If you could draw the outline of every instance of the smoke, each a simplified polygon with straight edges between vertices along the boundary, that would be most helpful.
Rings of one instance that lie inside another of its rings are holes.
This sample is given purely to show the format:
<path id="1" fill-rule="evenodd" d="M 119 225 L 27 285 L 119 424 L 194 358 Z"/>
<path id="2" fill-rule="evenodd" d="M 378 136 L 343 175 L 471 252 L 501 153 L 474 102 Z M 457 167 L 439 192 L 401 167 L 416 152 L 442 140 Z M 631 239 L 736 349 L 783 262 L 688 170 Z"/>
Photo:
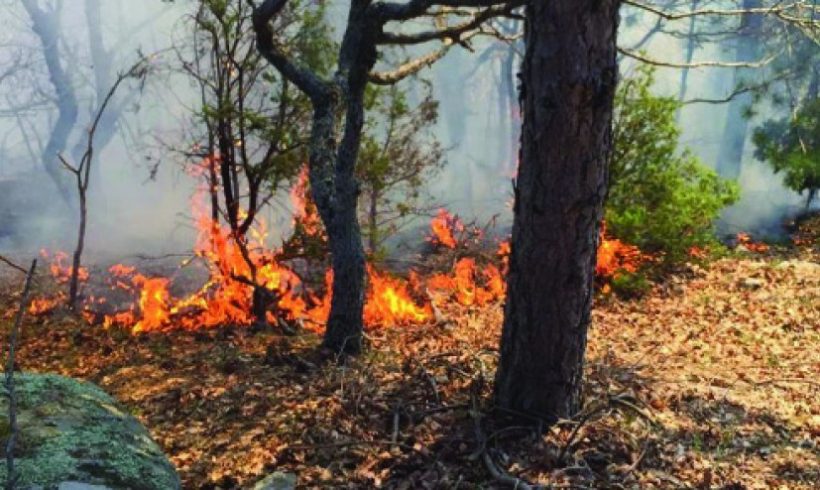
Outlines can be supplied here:
<path id="1" fill-rule="evenodd" d="M 183 158 L 169 150 L 185 147 L 191 108 L 197 105 L 197 95 L 187 79 L 167 68 L 177 60 L 169 48 L 184 40 L 183 18 L 193 9 L 194 2 L 108 0 L 101 3 L 101 34 L 114 71 L 127 69 L 140 53 L 158 53 L 152 62 L 154 70 L 142 91 L 131 83 L 118 98 L 124 107 L 111 140 L 97 150 L 99 171 L 91 182 L 88 243 L 89 251 L 117 255 L 137 252 L 155 254 L 188 249 L 194 233 L 189 224 L 189 202 L 195 183 L 179 169 Z M 509 47 L 481 39 L 473 45 L 473 52 L 457 49 L 421 76 L 431 81 L 441 106 L 436 134 L 447 150 L 445 171 L 428 186 L 435 201 L 468 218 L 484 221 L 497 214 L 508 223 L 517 157 L 519 116 L 515 89 L 518 58 Z M 77 215 L 59 196 L 40 159 L 57 116 L 42 47 L 19 0 L 1 0 L 0 5 L 0 217 L 0 249 L 72 248 L 75 239 Z M 739 179 L 744 198 L 724 215 L 722 230 L 771 230 L 783 216 L 797 211 L 803 199 L 783 187 L 780 178 L 754 159 L 747 135 Z M 66 70 L 77 97 L 79 117 L 68 139 L 66 154 L 85 136 L 95 99 L 95 67 L 92 61 L 88 25 L 79 1 L 76 8 L 63 8 L 58 26 Z M 692 104 L 684 107 L 680 120 L 683 130 L 681 145 L 690 149 L 707 165 L 716 169 L 725 130 L 733 121 L 726 104 Z M 734 88 L 731 69 L 691 69 L 686 98 L 722 98 Z M 641 48 L 656 58 L 680 62 L 685 39 L 659 33 Z M 624 22 L 620 33 L 621 44 L 628 47 L 636 43 L 654 26 L 654 19 L 639 17 Z M 657 92 L 677 96 L 681 75 L 679 69 L 663 68 L 658 73 Z M 344 24 L 347 1 L 330 2 L 329 19 L 339 35 Z M 732 54 L 712 43 L 697 49 L 695 59 L 727 59 Z M 279 206 L 266 213 L 273 229 L 284 229 L 291 218 Z M 753 128 L 774 109 L 762 107 L 748 127 Z M 427 52 L 429 45 L 404 52 L 406 56 Z M 632 63 L 624 59 L 622 71 L 628 74 Z M 40 0 L 41 7 L 55 2 Z"/>

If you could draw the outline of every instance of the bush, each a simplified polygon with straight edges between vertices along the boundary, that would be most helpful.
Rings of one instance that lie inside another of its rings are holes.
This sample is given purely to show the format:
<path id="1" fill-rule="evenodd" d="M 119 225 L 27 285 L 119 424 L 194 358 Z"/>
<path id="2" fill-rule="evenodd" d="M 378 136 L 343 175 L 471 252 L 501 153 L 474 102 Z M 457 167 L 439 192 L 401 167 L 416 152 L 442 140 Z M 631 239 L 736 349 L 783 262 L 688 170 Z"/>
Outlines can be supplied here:
<path id="1" fill-rule="evenodd" d="M 674 120 L 680 103 L 672 98 L 653 95 L 650 89 L 654 80 L 652 68 L 645 67 L 638 70 L 636 75 L 622 82 L 617 93 L 614 130 L 614 152 L 611 167 L 610 187 L 606 210 L 607 229 L 617 238 L 640 247 L 645 252 L 662 254 L 666 261 L 677 261 L 685 258 L 691 247 L 702 247 L 716 244 L 714 223 L 720 211 L 738 199 L 739 191 L 736 183 L 722 179 L 712 170 L 705 167 L 688 150 L 678 151 L 679 129 Z"/>

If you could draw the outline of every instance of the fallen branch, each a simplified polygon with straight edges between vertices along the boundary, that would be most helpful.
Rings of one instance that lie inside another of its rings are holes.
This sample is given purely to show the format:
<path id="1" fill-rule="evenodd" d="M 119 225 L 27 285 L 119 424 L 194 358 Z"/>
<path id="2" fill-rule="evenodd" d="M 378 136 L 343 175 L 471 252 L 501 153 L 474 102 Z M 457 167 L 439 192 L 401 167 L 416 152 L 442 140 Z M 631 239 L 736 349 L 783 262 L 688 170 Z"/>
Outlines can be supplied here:
<path id="1" fill-rule="evenodd" d="M 27 274 L 19 306 L 9 338 L 9 347 L 6 365 L 5 382 L 5 389 L 8 402 L 9 433 L 5 448 L 7 472 L 6 490 L 14 490 L 18 476 L 15 472 L 14 465 L 14 449 L 18 431 L 16 415 L 17 402 L 13 377 L 15 362 L 15 351 L 18 334 L 27 305 L 32 280 L 38 261 L 34 259 Z"/>
<path id="2" fill-rule="evenodd" d="M 0 255 L 0 262 L 4 263 L 10 267 L 26 275 L 28 271 L 24 268 L 18 265 L 2 255 Z"/>

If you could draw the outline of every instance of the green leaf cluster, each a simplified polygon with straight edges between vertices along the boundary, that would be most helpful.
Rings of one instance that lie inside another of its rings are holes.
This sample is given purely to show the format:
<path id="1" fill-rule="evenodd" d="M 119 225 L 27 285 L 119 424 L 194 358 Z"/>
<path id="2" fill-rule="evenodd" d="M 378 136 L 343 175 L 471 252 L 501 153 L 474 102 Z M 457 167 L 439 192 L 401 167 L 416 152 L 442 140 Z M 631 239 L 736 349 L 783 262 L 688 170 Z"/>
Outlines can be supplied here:
<path id="1" fill-rule="evenodd" d="M 653 95 L 654 70 L 649 67 L 642 67 L 632 76 L 622 82 L 616 95 L 614 134 L 614 148 L 611 166 L 610 187 L 606 209 L 607 228 L 613 235 L 650 253 L 661 253 L 667 261 L 676 261 L 684 258 L 691 247 L 715 244 L 714 222 L 723 208 L 737 201 L 739 194 L 738 186 L 733 182 L 722 179 L 712 170 L 702 165 L 689 150 L 679 151 L 680 130 L 675 121 L 675 115 L 680 103 L 676 99 Z"/>

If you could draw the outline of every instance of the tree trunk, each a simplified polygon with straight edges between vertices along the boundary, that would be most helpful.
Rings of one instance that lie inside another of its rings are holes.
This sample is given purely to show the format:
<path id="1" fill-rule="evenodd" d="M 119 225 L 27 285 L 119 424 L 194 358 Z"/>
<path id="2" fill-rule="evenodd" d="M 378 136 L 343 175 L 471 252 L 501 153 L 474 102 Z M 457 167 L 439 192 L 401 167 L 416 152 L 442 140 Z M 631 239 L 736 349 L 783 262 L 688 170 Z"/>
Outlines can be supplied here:
<path id="1" fill-rule="evenodd" d="M 370 255 L 375 255 L 379 246 L 378 227 L 378 208 L 379 192 L 374 189 L 369 192 L 369 206 L 367 218 L 368 238 L 368 245 Z"/>
<path id="2" fill-rule="evenodd" d="M 500 409 L 534 415 L 549 421 L 574 415 L 580 408 L 583 361 L 590 319 L 595 261 L 600 223 L 607 184 L 609 159 L 612 147 L 612 108 L 617 79 L 616 42 L 619 0 L 531 0 L 526 11 L 526 53 L 522 73 L 522 102 L 523 118 L 521 157 L 517 185 L 507 303 L 501 343 L 501 356 L 496 382 L 496 402 Z"/>
<path id="3" fill-rule="evenodd" d="M 685 62 L 687 65 L 692 63 L 697 45 L 697 36 L 696 31 L 697 21 L 697 17 L 693 15 L 690 19 L 689 24 L 689 30 L 686 45 L 686 51 Z M 678 101 L 682 104 L 685 100 L 688 90 L 688 86 L 690 71 L 688 66 L 681 69 L 681 74 Z M 680 123 L 683 105 L 680 105 L 676 112 L 676 121 Z M 694 12 L 697 8 L 698 4 L 698 0 L 692 0 L 690 6 L 690 12 Z"/>
<path id="4" fill-rule="evenodd" d="M 350 9 L 348 25 L 341 47 L 339 65 L 335 80 L 339 92 L 344 95 L 345 111 L 345 122 L 343 135 L 338 147 L 334 168 L 335 195 L 333 214 L 329 222 L 325 221 L 331 251 L 334 277 L 331 309 L 323 344 L 336 352 L 356 353 L 360 351 L 363 332 L 363 315 L 366 280 L 365 256 L 358 216 L 358 198 L 360 190 L 355 171 L 360 149 L 365 116 L 364 99 L 369 74 L 376 62 L 377 56 L 374 37 L 379 31 L 367 15 L 368 0 L 352 0 Z"/>
<path id="5" fill-rule="evenodd" d="M 35 0 L 24 0 L 23 4 L 32 22 L 32 28 L 42 44 L 42 50 L 49 76 L 49 80 L 54 89 L 58 115 L 57 119 L 52 129 L 41 158 L 44 169 L 51 178 L 64 201 L 72 207 L 76 202 L 70 189 L 70 181 L 69 176 L 61 165 L 57 155 L 64 152 L 70 135 L 76 123 L 78 116 L 78 103 L 70 79 L 60 62 L 59 41 L 59 12 L 41 10 Z"/>
<path id="6" fill-rule="evenodd" d="M 748 108 L 753 102 L 752 94 L 747 92 L 734 97 L 729 104 L 717 165 L 718 172 L 723 178 L 734 179 L 739 178 L 749 127 L 749 120 L 746 114 Z M 754 62 L 760 55 L 759 44 L 763 18 L 762 14 L 755 14 L 747 13 L 742 16 L 738 34 L 735 40 L 735 62 Z M 733 89 L 749 83 L 749 78 L 754 75 L 751 68 L 736 68 L 734 72 Z M 762 4 L 761 0 L 743 0 L 742 9 L 760 8 Z"/>

